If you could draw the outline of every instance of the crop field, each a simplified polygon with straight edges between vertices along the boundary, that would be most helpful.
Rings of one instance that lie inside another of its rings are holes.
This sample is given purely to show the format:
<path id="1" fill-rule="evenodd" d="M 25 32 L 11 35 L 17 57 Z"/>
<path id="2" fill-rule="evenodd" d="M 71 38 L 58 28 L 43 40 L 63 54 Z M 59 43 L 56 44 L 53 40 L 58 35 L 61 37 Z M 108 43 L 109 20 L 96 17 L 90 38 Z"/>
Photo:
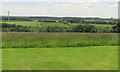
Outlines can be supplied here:
<path id="1" fill-rule="evenodd" d="M 3 46 L 2 53 L 2 69 L 5 70 L 117 70 L 118 66 L 118 34 L 116 33 L 62 33 L 58 33 L 36 32 L 3 32 L 2 35 L 2 48 Z"/>
<path id="2" fill-rule="evenodd" d="M 79 25 L 81 23 L 75 23 L 65 24 L 61 23 L 49 22 L 39 22 L 25 21 L 13 21 L 9 22 L 1 22 L 4 23 L 13 24 L 25 26 L 37 27 L 50 26 L 54 26 L 65 27 L 69 27 Z M 91 24 L 89 25 L 94 25 L 96 27 L 110 27 L 110 28 L 115 25 L 111 25 L 105 24 L 107 25 L 103 24 Z"/>
<path id="3" fill-rule="evenodd" d="M 79 47 L 61 48 L 26 48 L 28 49 L 22 48 L 18 49 L 18 48 L 11 49 L 11 48 L 2 50 L 3 54 L 2 62 L 3 66 L 3 70 L 117 70 L 118 68 L 118 50 L 117 52 L 118 47 L 116 46 L 93 46 L 91 47 Z"/>
<path id="4" fill-rule="evenodd" d="M 2 46 L 4 48 L 37 48 L 35 47 L 40 48 L 44 48 L 48 47 L 46 48 L 57 47 L 78 47 L 93 46 L 113 46 L 118 45 L 118 34 L 116 33 L 56 33 L 58 32 L 54 33 L 40 32 L 26 32 L 28 33 L 24 32 L 3 32 L 2 35 L 2 43 L 3 41 Z"/>

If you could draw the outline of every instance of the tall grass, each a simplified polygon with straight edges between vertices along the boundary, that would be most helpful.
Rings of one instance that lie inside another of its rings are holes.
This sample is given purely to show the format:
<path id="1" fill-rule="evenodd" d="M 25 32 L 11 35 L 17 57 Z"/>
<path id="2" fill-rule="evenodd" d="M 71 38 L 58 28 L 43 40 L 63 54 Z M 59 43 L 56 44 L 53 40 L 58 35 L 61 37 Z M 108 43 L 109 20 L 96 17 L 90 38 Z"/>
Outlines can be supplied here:
<path id="1" fill-rule="evenodd" d="M 2 35 L 2 47 L 5 48 L 46 48 L 50 47 L 48 48 L 53 47 L 51 48 L 56 47 L 77 47 L 92 46 L 109 46 L 118 45 L 118 34 L 112 33 L 39 33 L 35 32 L 37 33 L 30 32 L 26 33 L 27 32 L 20 32 L 22 33 L 15 32 L 11 33 L 13 32 L 7 33 L 8 32 L 3 32 Z"/>

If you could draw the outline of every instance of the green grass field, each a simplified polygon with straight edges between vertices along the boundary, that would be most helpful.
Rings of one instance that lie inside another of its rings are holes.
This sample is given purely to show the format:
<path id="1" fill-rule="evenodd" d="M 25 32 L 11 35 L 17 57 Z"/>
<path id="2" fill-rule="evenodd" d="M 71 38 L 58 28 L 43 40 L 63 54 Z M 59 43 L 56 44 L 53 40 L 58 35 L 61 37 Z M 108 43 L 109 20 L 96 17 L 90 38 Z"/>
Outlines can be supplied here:
<path id="1" fill-rule="evenodd" d="M 3 70 L 117 70 L 118 68 L 118 46 L 92 46 L 90 47 L 79 47 L 61 48 L 26 48 L 28 49 L 22 48 L 18 49 L 18 48 L 13 49 L 9 48 L 10 49 L 4 49 L 2 50 L 3 54 L 2 63 L 3 66 L 2 67 Z"/>
<path id="2" fill-rule="evenodd" d="M 24 21 L 12 21 L 10 22 L 1 22 L 3 23 L 14 24 L 18 25 L 27 26 L 37 27 L 50 26 L 54 26 L 65 27 L 69 27 L 79 25 L 81 23 L 75 23 L 65 24 L 61 23 L 49 22 L 38 22 Z M 94 25 L 96 27 L 110 27 L 110 28 L 115 25 L 110 25 L 106 24 L 108 25 L 102 24 L 91 24 L 89 25 Z"/>
<path id="3" fill-rule="evenodd" d="M 116 33 L 68 33 L 70 32 L 64 33 L 60 33 L 34 32 L 3 32 L 2 35 L 2 48 L 3 46 L 2 53 L 2 69 L 5 70 L 117 70 L 118 66 L 118 34 Z"/>

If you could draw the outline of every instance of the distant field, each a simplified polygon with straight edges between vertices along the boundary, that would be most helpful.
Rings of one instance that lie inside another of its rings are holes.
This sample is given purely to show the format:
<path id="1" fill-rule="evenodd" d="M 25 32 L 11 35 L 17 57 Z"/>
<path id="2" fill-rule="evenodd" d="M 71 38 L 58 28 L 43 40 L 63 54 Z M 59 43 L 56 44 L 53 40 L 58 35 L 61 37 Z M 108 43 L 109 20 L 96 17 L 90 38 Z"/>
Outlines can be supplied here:
<path id="1" fill-rule="evenodd" d="M 39 23 L 27 21 L 19 21 L 21 22 L 18 21 L 14 22 L 16 21 L 11 22 L 13 21 L 9 22 L 1 22 L 3 23 L 14 24 L 18 25 L 27 26 L 37 27 L 41 27 L 41 25 Z"/>
<path id="2" fill-rule="evenodd" d="M 89 47 L 79 47 L 61 48 L 26 48 L 28 49 L 23 48 L 17 49 L 19 48 L 11 49 L 12 48 L 7 49 L 3 49 L 2 52 L 2 69 L 5 70 L 117 70 L 118 68 L 118 46 L 93 46 Z"/>
<path id="3" fill-rule="evenodd" d="M 44 48 L 59 47 L 78 47 L 93 46 L 113 46 L 118 45 L 118 34 L 116 33 L 68 33 L 70 32 L 64 33 L 51 33 L 43 32 L 45 33 L 39 32 L 26 32 L 28 33 L 24 32 L 3 32 L 2 35 L 2 47 L 5 48 Z"/>
<path id="4" fill-rule="evenodd" d="M 103 24 L 91 24 L 89 25 L 94 25 L 96 27 L 108 27 L 113 28 L 111 27 L 115 25 Z M 70 25 L 77 26 L 75 25 L 79 25 L 79 23 L 71 23 Z"/>
<path id="5" fill-rule="evenodd" d="M 13 21 L 9 22 L 1 22 L 4 23 L 13 24 L 27 26 L 37 27 L 48 26 L 54 26 L 67 27 L 75 26 L 81 24 L 79 23 L 75 23 L 65 24 L 61 23 L 49 22 L 37 22 L 23 21 Z M 91 24 L 89 25 L 93 25 L 97 27 L 112 27 L 114 25 L 110 25 L 106 24 L 108 25 L 102 24 Z"/>
<path id="6" fill-rule="evenodd" d="M 14 21 L 10 22 L 1 22 L 4 23 L 13 24 L 27 26 L 36 27 L 49 26 L 53 26 L 66 27 L 71 27 L 69 25 L 61 23 L 49 22 L 36 22 L 24 21 L 19 21 L 21 22 L 17 21 Z"/>

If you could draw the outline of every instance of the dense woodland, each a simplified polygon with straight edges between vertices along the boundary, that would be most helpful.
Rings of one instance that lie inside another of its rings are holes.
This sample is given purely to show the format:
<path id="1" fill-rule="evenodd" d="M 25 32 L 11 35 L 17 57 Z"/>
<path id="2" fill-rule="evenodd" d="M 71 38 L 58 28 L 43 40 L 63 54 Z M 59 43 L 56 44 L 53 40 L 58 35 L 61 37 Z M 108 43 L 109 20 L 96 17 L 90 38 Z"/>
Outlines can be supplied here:
<path id="1" fill-rule="evenodd" d="M 73 17 L 10 17 L 10 21 L 26 21 L 42 23 L 43 22 L 53 22 L 65 24 L 69 25 L 71 23 L 79 23 L 79 25 L 68 27 L 52 26 L 35 27 L 29 26 L 25 26 L 13 24 L 6 23 L 2 23 L 2 31 L 5 32 L 12 32 L 10 31 L 15 32 L 80 32 L 95 33 L 115 33 L 119 32 L 119 26 L 120 28 L 119 24 L 118 19 L 110 18 L 94 18 L 90 17 L 92 18 L 88 17 L 90 18 Z M 103 27 L 96 27 L 93 25 L 89 25 L 92 24 L 96 24 L 111 25 L 115 25 L 111 28 L 107 27 L 101 28 Z M 3 16 L 2 20 L 5 21 L 6 21 L 9 19 L 5 16 Z"/>

